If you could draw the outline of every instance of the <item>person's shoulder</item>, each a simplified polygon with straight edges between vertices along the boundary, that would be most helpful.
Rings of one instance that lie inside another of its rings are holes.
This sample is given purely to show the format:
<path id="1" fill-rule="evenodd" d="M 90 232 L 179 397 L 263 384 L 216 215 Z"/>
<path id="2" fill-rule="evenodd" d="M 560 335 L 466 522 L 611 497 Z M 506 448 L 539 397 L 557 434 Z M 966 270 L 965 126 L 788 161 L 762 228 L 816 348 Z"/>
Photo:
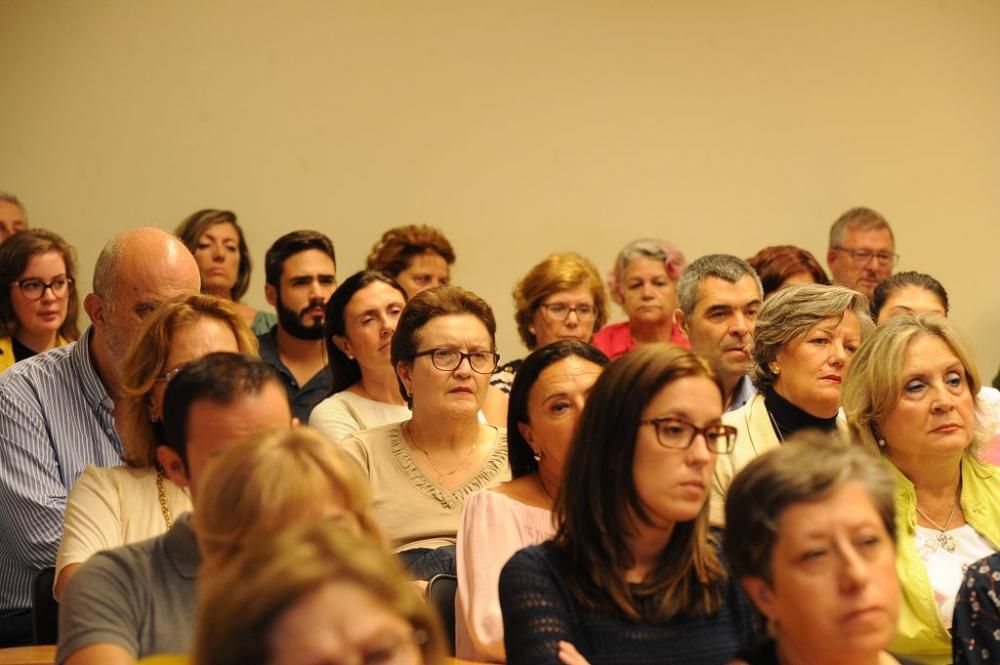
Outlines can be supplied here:
<path id="1" fill-rule="evenodd" d="M 354 439 L 366 447 L 370 447 L 374 443 L 380 443 L 389 440 L 393 441 L 402 439 L 402 423 L 398 422 L 378 426 L 371 428 L 357 431 L 353 433 L 343 441 Z"/>
<path id="2" fill-rule="evenodd" d="M 0 385 L 5 393 L 9 391 L 34 385 L 51 378 L 63 375 L 72 368 L 73 352 L 79 342 L 72 342 L 65 345 L 36 355 L 16 363 L 0 374 Z"/>

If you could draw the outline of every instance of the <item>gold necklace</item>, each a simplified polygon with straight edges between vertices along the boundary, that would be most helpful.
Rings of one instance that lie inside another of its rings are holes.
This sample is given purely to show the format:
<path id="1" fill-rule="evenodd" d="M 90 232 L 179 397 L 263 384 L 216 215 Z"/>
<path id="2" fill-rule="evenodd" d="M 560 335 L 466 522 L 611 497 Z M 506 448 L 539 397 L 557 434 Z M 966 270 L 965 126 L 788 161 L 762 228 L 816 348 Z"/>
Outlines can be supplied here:
<path id="1" fill-rule="evenodd" d="M 167 503 L 164 486 L 164 477 L 163 472 L 157 468 L 156 483 L 161 511 L 168 530 L 172 527 L 172 515 Z"/>
<path id="2" fill-rule="evenodd" d="M 403 425 L 406 432 L 407 437 L 413 445 L 424 454 L 428 462 L 437 476 L 438 481 L 454 475 L 464 468 L 469 459 L 478 447 L 479 443 L 477 440 L 462 459 L 458 466 L 443 474 L 434 462 L 429 452 L 417 443 L 410 430 L 409 421 Z"/>
<path id="3" fill-rule="evenodd" d="M 939 531 L 936 538 L 940 546 L 949 553 L 954 552 L 956 548 L 956 543 L 954 537 L 946 532 L 958 506 L 959 502 L 959 493 L 956 493 L 955 500 L 943 526 L 940 525 L 920 509 L 919 505 L 915 504 L 916 512 Z"/>

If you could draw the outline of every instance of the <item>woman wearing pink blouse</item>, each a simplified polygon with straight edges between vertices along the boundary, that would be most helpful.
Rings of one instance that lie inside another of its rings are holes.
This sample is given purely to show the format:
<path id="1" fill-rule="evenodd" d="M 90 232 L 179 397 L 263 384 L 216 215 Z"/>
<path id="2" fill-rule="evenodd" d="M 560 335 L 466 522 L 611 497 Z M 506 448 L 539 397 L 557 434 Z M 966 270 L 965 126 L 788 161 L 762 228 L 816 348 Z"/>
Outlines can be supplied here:
<path id="1" fill-rule="evenodd" d="M 457 565 L 458 585 L 456 623 L 456 657 L 483 662 L 505 662 L 503 624 L 497 591 L 500 572 L 509 558 L 521 548 L 548 540 L 554 533 L 551 510 L 561 484 L 563 466 L 576 422 L 589 391 L 608 359 L 594 347 L 576 340 L 564 340 L 543 347 L 527 357 L 515 377 L 510 395 L 508 415 L 508 448 L 513 480 L 495 489 L 478 492 L 465 500 L 457 543 Z"/>

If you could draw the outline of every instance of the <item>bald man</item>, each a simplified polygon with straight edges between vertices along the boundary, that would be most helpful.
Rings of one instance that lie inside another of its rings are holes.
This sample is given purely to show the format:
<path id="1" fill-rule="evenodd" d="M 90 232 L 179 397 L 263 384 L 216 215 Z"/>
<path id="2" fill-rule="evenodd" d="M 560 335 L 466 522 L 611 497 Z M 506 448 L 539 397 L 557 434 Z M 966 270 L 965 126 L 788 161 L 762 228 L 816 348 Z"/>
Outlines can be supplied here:
<path id="1" fill-rule="evenodd" d="M 61 534 L 66 495 L 86 465 L 111 466 L 121 464 L 122 444 L 114 425 L 115 406 L 121 393 L 120 365 L 144 317 L 165 300 L 200 288 L 199 270 L 193 256 L 178 239 L 156 228 L 141 228 L 123 233 L 110 241 L 96 261 L 93 292 L 85 297 L 84 307 L 93 323 L 77 342 L 22 361 L 0 375 L 0 617 L 0 647 L 31 643 L 30 590 L 33 577 L 42 569 L 54 564 Z"/>

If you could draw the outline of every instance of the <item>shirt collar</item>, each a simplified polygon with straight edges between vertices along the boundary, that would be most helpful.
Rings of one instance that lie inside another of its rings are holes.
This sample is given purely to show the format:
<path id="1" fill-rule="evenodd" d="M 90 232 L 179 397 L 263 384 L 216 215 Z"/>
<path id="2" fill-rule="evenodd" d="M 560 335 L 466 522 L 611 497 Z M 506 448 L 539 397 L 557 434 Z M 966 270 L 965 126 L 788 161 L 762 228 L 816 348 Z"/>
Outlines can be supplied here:
<path id="1" fill-rule="evenodd" d="M 94 365 L 90 350 L 90 345 L 93 338 L 93 326 L 91 325 L 75 343 L 70 355 L 86 399 L 93 406 L 100 406 L 109 410 L 113 410 L 114 404 L 98 374 Z"/>

